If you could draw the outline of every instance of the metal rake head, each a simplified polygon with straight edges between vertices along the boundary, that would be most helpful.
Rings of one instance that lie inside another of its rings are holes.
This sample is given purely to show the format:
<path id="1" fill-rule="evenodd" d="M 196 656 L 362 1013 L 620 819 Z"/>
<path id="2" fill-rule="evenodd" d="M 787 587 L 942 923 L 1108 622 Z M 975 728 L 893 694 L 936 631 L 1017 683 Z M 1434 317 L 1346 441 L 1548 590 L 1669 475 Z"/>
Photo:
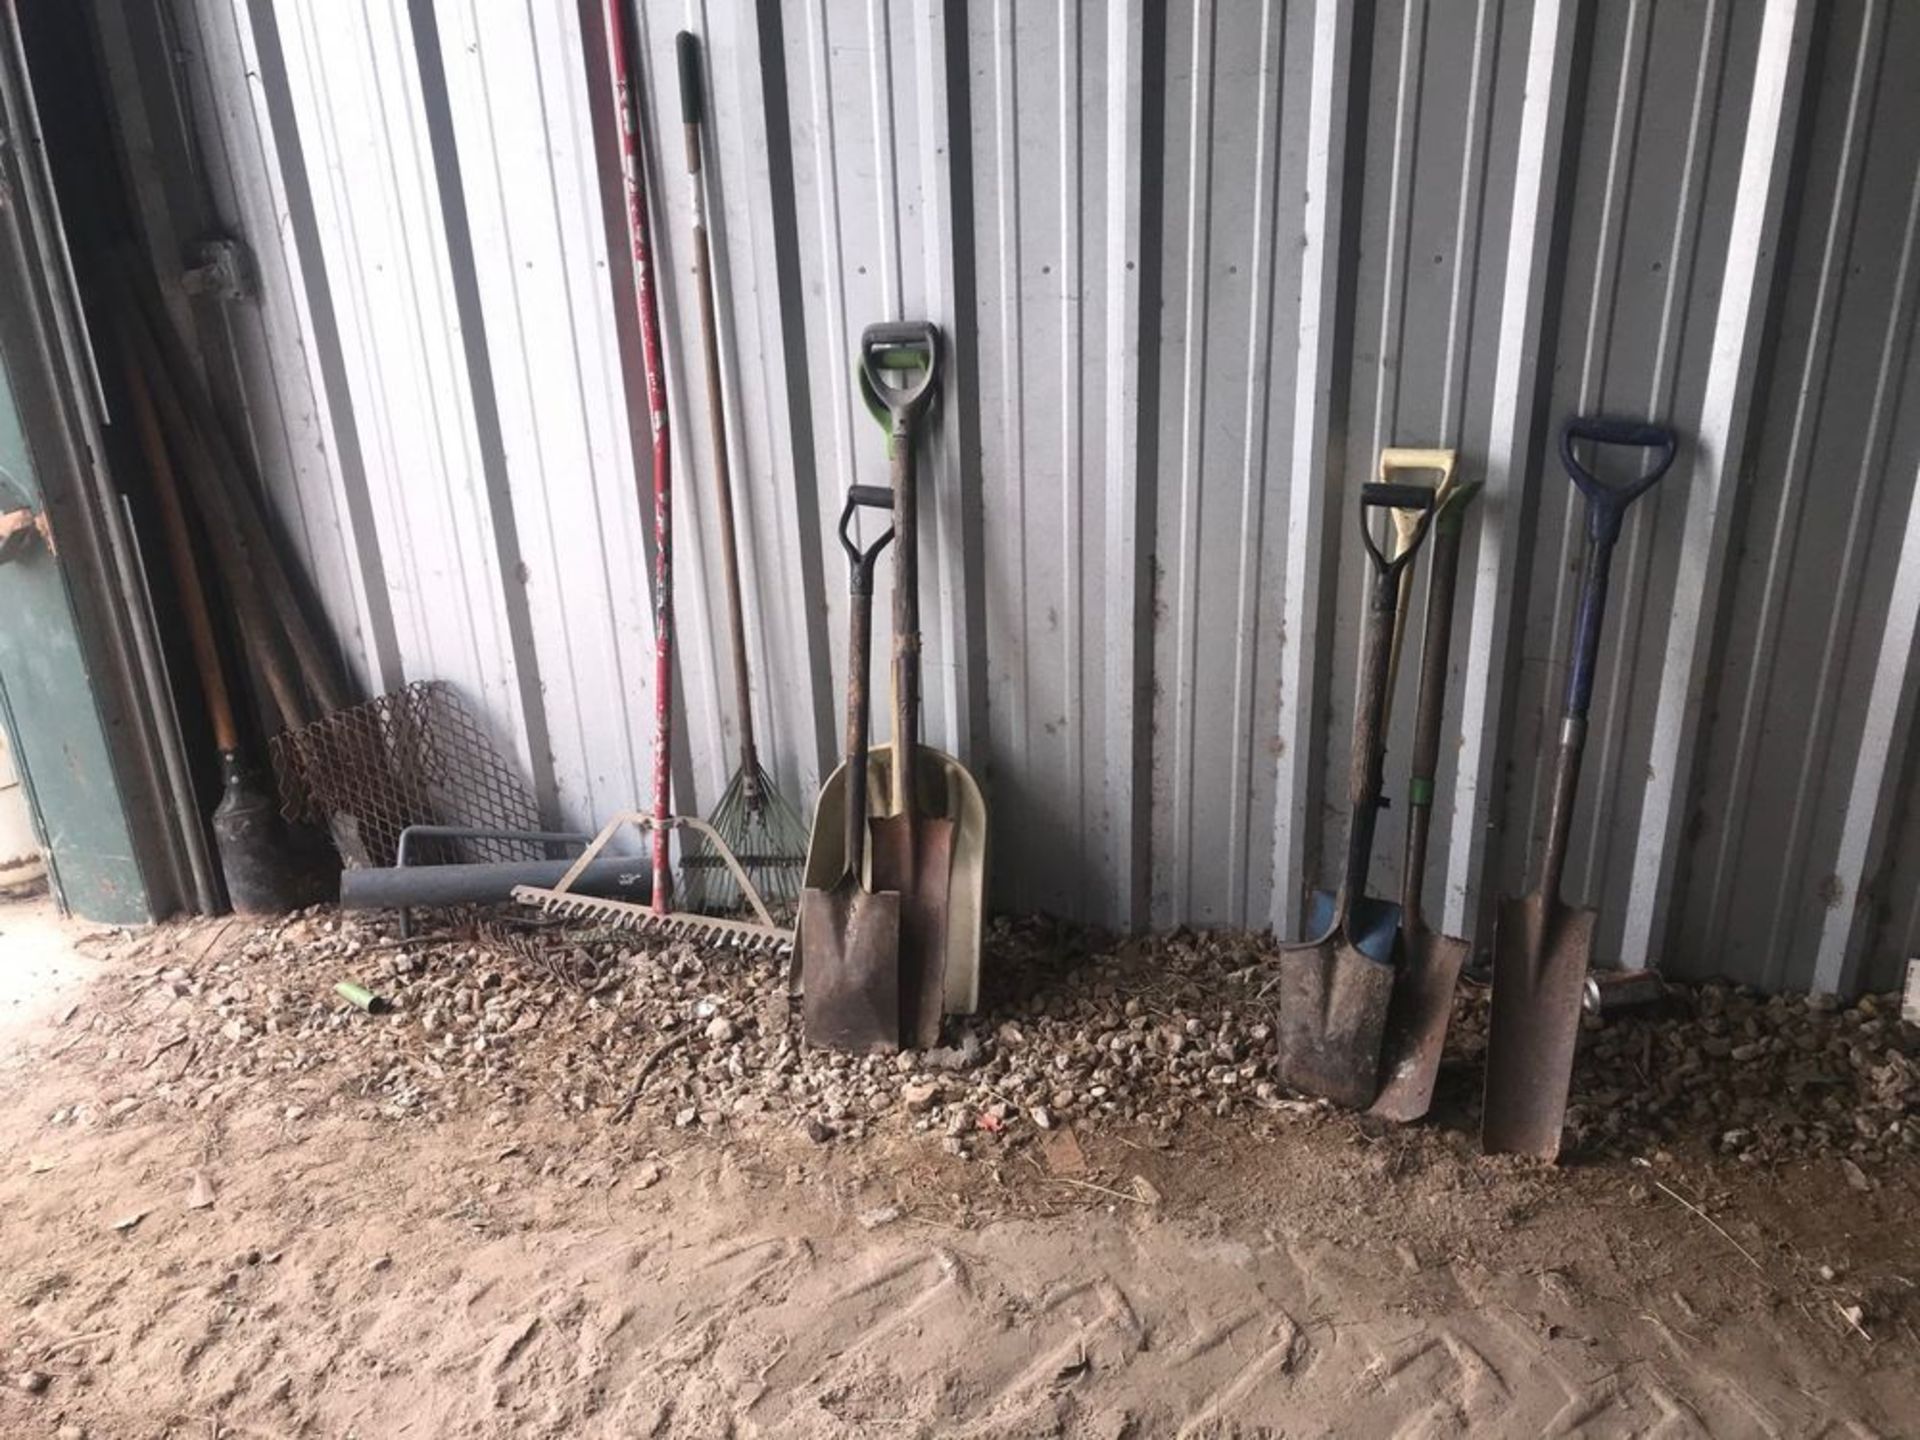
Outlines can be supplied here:
<path id="1" fill-rule="evenodd" d="M 792 916 L 802 887 L 809 830 L 795 809 L 776 788 L 773 778 L 757 764 L 752 772 L 738 771 L 713 810 L 709 823 L 742 866 L 773 912 L 784 917 Z M 731 869 L 698 831 L 688 834 L 681 866 L 686 908 L 713 915 L 741 910 L 746 903 Z"/>
<path id="2" fill-rule="evenodd" d="M 532 886 L 520 886 L 512 891 L 515 901 L 535 905 L 546 913 L 596 921 L 636 932 L 705 945 L 725 945 L 747 953 L 773 953 L 792 947 L 793 931 L 742 920 L 677 911 L 661 912 L 642 904 Z"/>

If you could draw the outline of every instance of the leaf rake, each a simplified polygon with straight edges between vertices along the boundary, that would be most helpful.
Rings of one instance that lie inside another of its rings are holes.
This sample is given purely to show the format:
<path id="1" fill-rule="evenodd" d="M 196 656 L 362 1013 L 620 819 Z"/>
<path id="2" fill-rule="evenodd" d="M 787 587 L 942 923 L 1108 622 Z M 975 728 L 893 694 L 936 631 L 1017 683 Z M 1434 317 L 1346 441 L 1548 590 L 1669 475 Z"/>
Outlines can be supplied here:
<path id="1" fill-rule="evenodd" d="M 693 816 L 669 816 L 663 820 L 637 812 L 624 812 L 612 818 L 553 887 L 517 886 L 512 898 L 551 914 L 590 919 L 639 933 L 706 944 L 731 946 L 744 952 L 774 952 L 792 948 L 794 932 L 777 924 L 739 860 L 709 823 Z M 706 852 L 727 868 L 752 919 L 708 915 L 670 909 L 666 896 L 657 894 L 649 905 L 572 892 L 572 883 L 627 824 L 642 832 L 664 832 L 683 827 L 697 837 Z"/>

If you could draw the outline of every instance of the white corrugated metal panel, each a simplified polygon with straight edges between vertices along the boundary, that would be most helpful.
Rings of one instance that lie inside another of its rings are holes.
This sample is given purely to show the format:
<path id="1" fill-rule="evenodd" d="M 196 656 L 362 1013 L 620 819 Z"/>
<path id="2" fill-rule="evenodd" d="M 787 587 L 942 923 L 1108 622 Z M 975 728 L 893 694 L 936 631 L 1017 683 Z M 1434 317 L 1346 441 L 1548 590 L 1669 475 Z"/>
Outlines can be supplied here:
<path id="1" fill-rule="evenodd" d="M 850 384 L 852 345 L 872 320 L 924 316 L 943 328 L 950 362 L 922 488 L 929 738 L 972 764 L 995 807 L 996 901 L 1117 923 L 1298 924 L 1300 893 L 1340 853 L 1363 575 L 1354 508 L 1382 445 L 1454 445 L 1489 488 L 1468 526 L 1428 903 L 1450 929 L 1477 931 L 1493 895 L 1529 880 L 1581 557 L 1581 512 L 1553 454 L 1559 418 L 1575 410 L 1667 418 L 1684 436 L 1679 463 L 1635 513 L 1619 550 L 1568 877 L 1570 897 L 1602 906 L 1602 955 L 1782 984 L 1877 982 L 1920 936 L 1920 834 L 1906 754 L 1920 580 L 1902 560 L 1920 441 L 1912 366 L 1920 120 L 1906 75 L 1920 56 L 1920 21 L 1893 3 L 1517 0 L 1146 4 L 712 1 L 642 5 L 642 50 L 681 500 L 684 806 L 708 805 L 733 766 L 707 437 L 671 47 L 683 26 L 704 35 L 713 104 L 708 166 L 759 735 L 788 788 L 805 801 L 838 748 L 845 573 L 832 528 L 846 482 L 884 478 L 884 445 Z M 404 675 L 453 678 L 524 744 L 559 817 L 582 823 L 646 791 L 648 538 L 635 499 L 630 327 L 611 230 L 597 0 L 373 0 L 335 13 L 261 0 L 286 58 L 255 83 L 237 0 L 194 0 L 207 86 L 194 114 L 220 145 L 235 222 L 278 258 L 255 315 L 235 318 L 241 370 L 282 377 L 258 388 L 256 458 L 301 541 L 336 625 L 358 624 L 370 676 L 384 622 Z M 1411 671 L 1389 731 L 1389 792 L 1404 791 Z M 1399 808 L 1381 825 L 1374 888 L 1399 888 Z M 436 171 L 435 116 L 451 135 L 457 191 Z M 302 354 L 334 324 L 340 374 Z M 440 65 L 420 66 L 415 35 L 437 33 Z M 464 294 L 486 345 L 463 344 Z"/>

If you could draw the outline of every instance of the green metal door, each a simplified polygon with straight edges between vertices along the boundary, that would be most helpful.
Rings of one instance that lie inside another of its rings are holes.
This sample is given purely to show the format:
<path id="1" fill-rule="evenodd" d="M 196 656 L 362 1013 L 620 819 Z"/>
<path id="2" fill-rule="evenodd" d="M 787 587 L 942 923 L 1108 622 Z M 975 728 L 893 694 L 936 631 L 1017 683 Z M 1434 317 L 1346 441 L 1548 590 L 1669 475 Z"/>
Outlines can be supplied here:
<path id="1" fill-rule="evenodd" d="M 0 561 L 0 709 L 47 854 L 51 880 L 66 907 L 89 918 L 112 923 L 137 923 L 151 918 L 149 899 L 138 863 L 60 563 L 36 531 L 26 530 L 0 545 L 7 557 Z M 38 518 L 44 505 L 20 418 L 10 354 L 0 369 L 0 516 L 25 511 Z"/>

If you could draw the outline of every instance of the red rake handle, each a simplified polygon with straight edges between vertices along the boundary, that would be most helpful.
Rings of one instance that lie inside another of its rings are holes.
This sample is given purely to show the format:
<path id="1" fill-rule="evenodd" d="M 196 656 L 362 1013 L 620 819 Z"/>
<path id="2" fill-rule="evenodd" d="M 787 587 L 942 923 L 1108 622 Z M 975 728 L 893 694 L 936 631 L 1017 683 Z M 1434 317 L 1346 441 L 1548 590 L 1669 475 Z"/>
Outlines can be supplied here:
<path id="1" fill-rule="evenodd" d="M 637 91 L 627 64 L 628 44 L 638 45 L 627 0 L 608 0 L 605 7 L 611 75 L 620 124 L 622 168 L 652 442 L 652 480 L 655 553 L 654 577 L 655 711 L 653 821 L 651 840 L 653 873 L 652 904 L 663 915 L 671 908 L 672 877 L 670 864 L 673 647 L 671 441 L 644 165 L 643 124 Z"/>

